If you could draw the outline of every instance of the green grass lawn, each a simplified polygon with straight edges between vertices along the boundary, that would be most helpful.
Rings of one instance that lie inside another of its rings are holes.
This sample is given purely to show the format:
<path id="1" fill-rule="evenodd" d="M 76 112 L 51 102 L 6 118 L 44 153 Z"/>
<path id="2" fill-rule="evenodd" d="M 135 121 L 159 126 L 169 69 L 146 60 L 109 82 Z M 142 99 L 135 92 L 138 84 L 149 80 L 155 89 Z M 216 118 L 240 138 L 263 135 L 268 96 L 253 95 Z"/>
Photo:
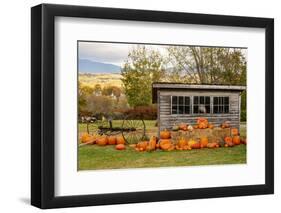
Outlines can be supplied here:
<path id="1" fill-rule="evenodd" d="M 177 151 L 177 150 L 169 152 L 158 150 L 154 152 L 138 152 L 127 146 L 127 149 L 123 151 L 119 151 L 115 150 L 114 146 L 108 146 L 102 147 L 95 145 L 80 146 L 78 152 L 78 170 L 110 169 L 131 168 L 165 167 L 174 166 L 189 166 L 208 165 L 231 164 L 242 164 L 246 163 L 246 145 L 241 145 L 230 148 L 204 149 L 185 151 Z M 145 123 L 148 134 L 157 135 L 157 127 L 155 127 L 155 121 L 146 120 Z M 241 123 L 240 130 L 241 137 L 246 137 L 246 123 Z M 86 132 L 86 124 L 79 124 L 79 133 Z M 113 126 L 122 126 L 122 121 L 118 120 L 113 121 Z"/>
<path id="2" fill-rule="evenodd" d="M 153 129 L 157 130 L 157 127 L 155 126 L 156 122 L 156 120 L 144 120 L 145 125 L 147 130 L 149 130 Z M 113 120 L 112 123 L 113 127 L 122 127 L 122 124 L 123 120 Z M 80 122 L 79 127 L 79 132 L 86 132 L 86 124 L 81 124 Z M 97 128 L 98 126 L 98 124 L 91 124 L 91 129 Z M 109 125 L 105 122 L 101 124 L 104 126 L 105 125 Z"/>
<path id="3" fill-rule="evenodd" d="M 165 167 L 174 166 L 189 166 L 208 165 L 231 164 L 242 164 L 246 163 L 246 145 L 241 145 L 230 148 L 205 149 L 201 149 L 186 151 L 173 151 L 167 152 L 159 150 L 152 152 L 138 152 L 129 147 L 123 151 L 119 151 L 115 150 L 114 146 L 108 146 L 102 147 L 95 145 L 90 145 L 86 146 L 79 147 L 79 156 L 78 169 L 81 170 L 106 169 L 131 168 Z"/>

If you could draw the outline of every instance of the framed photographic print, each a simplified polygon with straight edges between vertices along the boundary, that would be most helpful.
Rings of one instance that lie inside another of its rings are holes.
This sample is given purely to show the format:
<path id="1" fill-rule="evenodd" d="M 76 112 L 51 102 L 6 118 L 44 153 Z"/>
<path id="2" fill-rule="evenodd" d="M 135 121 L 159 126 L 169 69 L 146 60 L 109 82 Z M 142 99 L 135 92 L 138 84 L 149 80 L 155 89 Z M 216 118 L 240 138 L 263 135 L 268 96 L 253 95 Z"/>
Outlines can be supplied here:
<path id="1" fill-rule="evenodd" d="M 160 201 L 249 195 L 270 194 L 274 192 L 274 19 L 262 18 L 138 10 L 42 4 L 31 8 L 31 22 L 32 60 L 31 67 L 32 109 L 31 204 L 41 208 L 51 208 Z"/>

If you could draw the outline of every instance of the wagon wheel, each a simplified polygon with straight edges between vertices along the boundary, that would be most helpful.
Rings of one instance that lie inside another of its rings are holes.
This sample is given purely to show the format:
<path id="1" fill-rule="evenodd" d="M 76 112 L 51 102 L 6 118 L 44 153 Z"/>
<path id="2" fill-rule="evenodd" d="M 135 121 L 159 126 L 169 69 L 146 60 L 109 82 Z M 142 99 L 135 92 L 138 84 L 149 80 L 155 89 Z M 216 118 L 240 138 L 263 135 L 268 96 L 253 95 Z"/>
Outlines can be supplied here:
<path id="1" fill-rule="evenodd" d="M 142 119 L 140 120 L 133 120 L 129 118 L 127 118 L 123 120 L 122 127 L 122 135 L 127 143 L 130 144 L 136 143 L 144 139 L 145 137 L 145 130 L 146 130 L 144 121 Z"/>

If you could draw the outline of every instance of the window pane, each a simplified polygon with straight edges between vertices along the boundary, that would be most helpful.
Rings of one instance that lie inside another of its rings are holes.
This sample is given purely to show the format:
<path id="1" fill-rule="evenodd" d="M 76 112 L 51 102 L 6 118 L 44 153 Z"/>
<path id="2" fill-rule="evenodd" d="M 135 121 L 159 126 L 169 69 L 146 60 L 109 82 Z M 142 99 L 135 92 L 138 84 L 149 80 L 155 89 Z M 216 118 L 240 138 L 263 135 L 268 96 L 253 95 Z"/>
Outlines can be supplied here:
<path id="1" fill-rule="evenodd" d="M 207 96 L 205 98 L 205 104 L 210 104 L 210 98 L 211 97 Z"/>
<path id="2" fill-rule="evenodd" d="M 172 105 L 177 105 L 177 96 L 172 96 Z"/>
<path id="3" fill-rule="evenodd" d="M 172 114 L 177 114 L 177 106 L 175 105 L 176 106 L 172 106 Z"/>
<path id="4" fill-rule="evenodd" d="M 221 104 L 219 107 L 219 112 L 222 113 L 223 111 L 223 106 Z"/>
<path id="5" fill-rule="evenodd" d="M 228 105 L 229 103 L 229 97 L 224 97 L 224 104 Z"/>
<path id="6" fill-rule="evenodd" d="M 206 113 L 206 109 L 204 104 L 200 104 L 202 105 L 199 105 L 199 113 Z"/>
<path id="7" fill-rule="evenodd" d="M 206 105 L 205 107 L 206 109 L 206 113 L 210 113 L 210 105 Z"/>
<path id="8" fill-rule="evenodd" d="M 194 96 L 193 104 L 198 104 L 198 96 Z"/>
<path id="9" fill-rule="evenodd" d="M 224 106 L 224 113 L 229 113 L 229 106 Z"/>
<path id="10" fill-rule="evenodd" d="M 190 106 L 185 106 L 185 114 L 190 114 Z"/>
<path id="11" fill-rule="evenodd" d="M 178 114 L 183 114 L 184 112 L 184 106 L 179 106 L 178 109 Z"/>
<path id="12" fill-rule="evenodd" d="M 178 98 L 179 102 L 179 105 L 183 105 L 183 96 L 179 96 Z"/>
<path id="13" fill-rule="evenodd" d="M 193 113 L 196 113 L 197 115 L 198 111 L 198 106 L 194 106 L 193 109 Z"/>
<path id="14" fill-rule="evenodd" d="M 218 105 L 218 97 L 214 97 L 214 105 Z"/>
<path id="15" fill-rule="evenodd" d="M 190 97 L 185 97 L 185 105 L 190 105 Z"/>
<path id="16" fill-rule="evenodd" d="M 214 106 L 213 109 L 213 113 L 218 113 L 218 106 Z"/>
<path id="17" fill-rule="evenodd" d="M 204 100 L 204 96 L 200 96 L 200 104 L 204 104 L 205 103 Z"/>
<path id="18" fill-rule="evenodd" d="M 219 104 L 222 105 L 223 103 L 223 97 L 219 97 Z"/>

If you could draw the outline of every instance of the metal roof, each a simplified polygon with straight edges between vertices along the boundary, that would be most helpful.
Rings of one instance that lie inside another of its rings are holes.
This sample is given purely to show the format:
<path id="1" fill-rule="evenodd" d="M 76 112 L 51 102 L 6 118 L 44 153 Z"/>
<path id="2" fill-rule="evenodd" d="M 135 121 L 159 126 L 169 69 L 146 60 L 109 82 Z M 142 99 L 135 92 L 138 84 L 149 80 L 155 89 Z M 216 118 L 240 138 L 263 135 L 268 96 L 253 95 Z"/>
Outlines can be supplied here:
<path id="1" fill-rule="evenodd" d="M 155 103 L 157 102 L 157 91 L 160 90 L 167 90 L 171 89 L 176 90 L 200 90 L 228 90 L 240 92 L 246 90 L 246 86 L 240 85 L 232 85 L 212 84 L 193 84 L 177 83 L 157 82 L 156 82 L 152 84 L 152 102 Z"/>

